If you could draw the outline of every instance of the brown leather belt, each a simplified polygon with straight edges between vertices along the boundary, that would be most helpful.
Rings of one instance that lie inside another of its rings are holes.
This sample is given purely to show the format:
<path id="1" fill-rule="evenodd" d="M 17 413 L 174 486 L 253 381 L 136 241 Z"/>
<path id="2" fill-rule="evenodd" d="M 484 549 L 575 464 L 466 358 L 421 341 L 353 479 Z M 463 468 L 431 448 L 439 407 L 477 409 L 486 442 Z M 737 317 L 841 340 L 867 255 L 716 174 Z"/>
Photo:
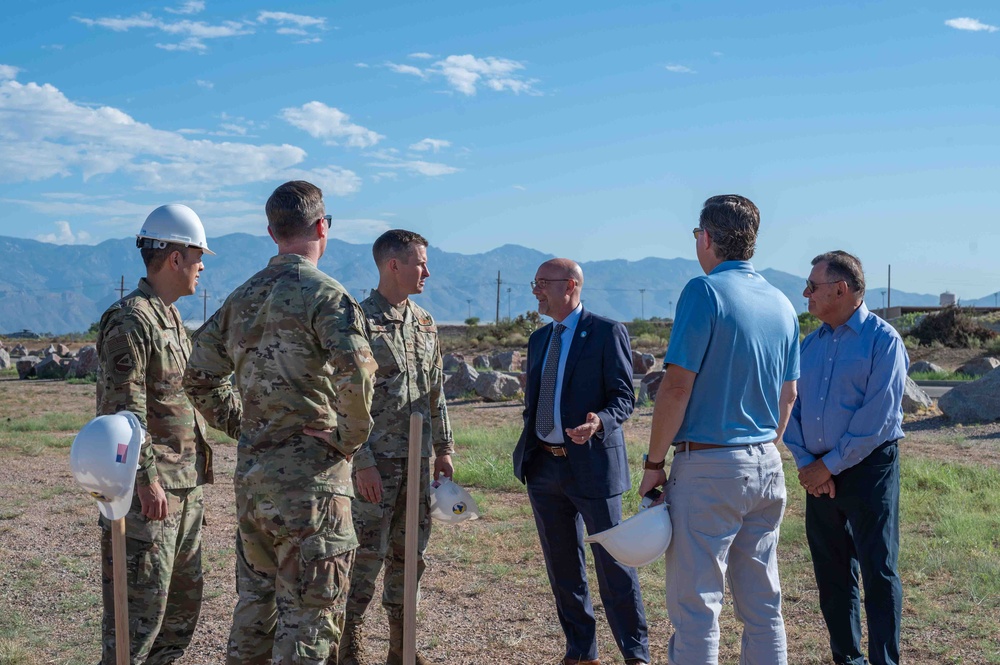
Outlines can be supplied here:
<path id="1" fill-rule="evenodd" d="M 541 448 L 556 457 L 567 457 L 566 446 L 554 446 L 543 443 L 540 443 Z"/>

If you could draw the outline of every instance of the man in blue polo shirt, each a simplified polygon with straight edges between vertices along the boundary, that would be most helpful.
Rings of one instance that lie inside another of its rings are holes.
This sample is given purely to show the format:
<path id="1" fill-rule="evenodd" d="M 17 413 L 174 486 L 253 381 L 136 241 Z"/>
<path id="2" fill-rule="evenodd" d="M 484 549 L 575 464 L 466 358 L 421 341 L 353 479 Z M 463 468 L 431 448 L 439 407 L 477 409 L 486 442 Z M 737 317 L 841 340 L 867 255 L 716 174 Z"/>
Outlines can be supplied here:
<path id="1" fill-rule="evenodd" d="M 844 251 L 833 251 L 816 257 L 803 295 L 809 299 L 809 311 L 824 323 L 802 342 L 802 385 L 784 439 L 798 466 L 800 482 L 807 491 L 805 525 L 819 591 L 820 604 L 830 636 L 831 653 L 837 664 L 860 665 L 867 663 L 861 651 L 861 607 L 857 570 L 863 579 L 869 643 L 869 659 L 872 665 L 896 665 L 899 661 L 902 586 L 897 570 L 899 546 L 899 500 L 900 482 L 897 440 L 902 438 L 902 399 L 909 360 L 901 337 L 890 325 L 870 312 L 864 304 L 865 282 L 861 261 Z"/>
<path id="2" fill-rule="evenodd" d="M 718 662 L 719 616 L 728 575 L 735 613 L 743 625 L 741 664 L 784 665 L 787 659 L 776 548 L 786 499 L 781 457 L 774 442 L 781 437 L 794 401 L 799 368 L 798 320 L 788 299 L 751 266 L 759 224 L 759 210 L 749 199 L 732 194 L 707 199 L 694 232 L 698 260 L 706 275 L 692 279 L 681 294 L 665 362 L 666 372 L 656 397 L 650 442 L 640 494 L 663 484 L 673 524 L 673 539 L 666 553 L 666 604 L 675 632 L 670 638 L 668 654 L 671 665 L 714 664 Z M 670 444 L 676 446 L 668 482 L 662 468 Z"/>

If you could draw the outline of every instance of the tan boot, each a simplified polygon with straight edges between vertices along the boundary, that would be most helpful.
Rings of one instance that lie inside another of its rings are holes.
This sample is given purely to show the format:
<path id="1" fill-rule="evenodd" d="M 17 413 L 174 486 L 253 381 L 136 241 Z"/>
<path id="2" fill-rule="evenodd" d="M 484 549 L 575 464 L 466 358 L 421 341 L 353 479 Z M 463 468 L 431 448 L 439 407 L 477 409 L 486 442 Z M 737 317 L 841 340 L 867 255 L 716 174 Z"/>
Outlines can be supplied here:
<path id="1" fill-rule="evenodd" d="M 363 617 L 350 617 L 346 618 L 339 646 L 337 665 L 371 665 L 375 662 L 370 658 L 364 648 L 363 637 Z"/>
<path id="2" fill-rule="evenodd" d="M 389 649 L 386 661 L 386 665 L 403 665 L 403 620 L 389 616 Z M 427 660 L 418 652 L 416 656 L 414 665 L 432 665 L 431 661 Z"/>

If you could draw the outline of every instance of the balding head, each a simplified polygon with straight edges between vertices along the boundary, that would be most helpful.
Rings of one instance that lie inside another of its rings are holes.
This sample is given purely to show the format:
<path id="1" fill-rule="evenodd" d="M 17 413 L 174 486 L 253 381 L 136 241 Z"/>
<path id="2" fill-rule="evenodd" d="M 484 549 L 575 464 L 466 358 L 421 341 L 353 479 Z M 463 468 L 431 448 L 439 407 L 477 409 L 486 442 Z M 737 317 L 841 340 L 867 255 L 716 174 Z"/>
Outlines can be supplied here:
<path id="1" fill-rule="evenodd" d="M 536 272 L 533 292 L 539 303 L 538 312 L 560 322 L 580 304 L 583 281 L 583 271 L 575 261 L 563 258 L 556 258 L 545 262 L 539 266 Z"/>

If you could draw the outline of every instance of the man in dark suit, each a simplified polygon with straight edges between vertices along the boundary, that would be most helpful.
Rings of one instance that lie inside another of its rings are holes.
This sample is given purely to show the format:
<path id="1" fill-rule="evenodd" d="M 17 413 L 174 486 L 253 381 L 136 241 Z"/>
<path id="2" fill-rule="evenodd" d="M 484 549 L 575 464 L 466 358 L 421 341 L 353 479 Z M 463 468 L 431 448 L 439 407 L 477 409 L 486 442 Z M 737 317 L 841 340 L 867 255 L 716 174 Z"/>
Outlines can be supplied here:
<path id="1" fill-rule="evenodd" d="M 569 259 L 552 259 L 539 267 L 532 285 L 540 313 L 554 320 L 531 335 L 528 346 L 528 378 L 525 398 L 524 429 L 513 454 L 514 473 L 527 486 L 561 626 L 566 637 L 565 665 L 599 665 L 595 619 L 588 589 L 583 546 L 583 526 L 591 534 L 611 528 L 621 520 L 621 494 L 631 486 L 622 427 L 634 408 L 631 354 L 627 331 L 622 324 L 587 312 L 581 305 L 583 274 L 579 265 Z M 647 627 L 636 570 L 618 563 L 601 545 L 592 545 L 600 593 L 611 630 L 627 665 L 643 665 L 649 662 Z"/>

